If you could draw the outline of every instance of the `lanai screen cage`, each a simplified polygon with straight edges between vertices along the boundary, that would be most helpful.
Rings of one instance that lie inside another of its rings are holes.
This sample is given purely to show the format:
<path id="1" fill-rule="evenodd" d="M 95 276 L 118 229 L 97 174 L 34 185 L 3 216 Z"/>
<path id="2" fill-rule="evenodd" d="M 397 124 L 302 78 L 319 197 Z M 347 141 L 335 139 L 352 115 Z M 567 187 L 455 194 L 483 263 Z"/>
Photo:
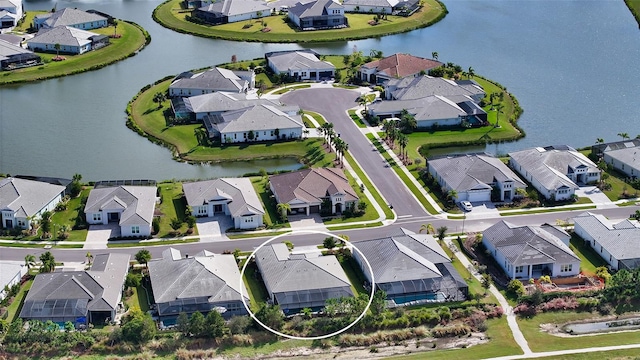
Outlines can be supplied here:
<path id="1" fill-rule="evenodd" d="M 286 313 L 296 312 L 304 308 L 309 308 L 315 310 L 319 310 L 325 306 L 325 301 L 332 298 L 349 297 L 353 296 L 353 295 L 349 287 L 340 287 L 338 288 L 327 288 L 291 291 L 282 292 L 274 294 L 275 302 L 280 305 L 281 309 Z"/>
<path id="2" fill-rule="evenodd" d="M 51 320 L 55 322 L 63 322 L 70 321 L 75 322 L 77 318 L 84 317 L 88 314 L 87 307 L 88 299 L 48 299 L 46 300 L 31 300 L 25 302 L 21 311 L 20 317 L 28 319 L 38 319 Z"/>

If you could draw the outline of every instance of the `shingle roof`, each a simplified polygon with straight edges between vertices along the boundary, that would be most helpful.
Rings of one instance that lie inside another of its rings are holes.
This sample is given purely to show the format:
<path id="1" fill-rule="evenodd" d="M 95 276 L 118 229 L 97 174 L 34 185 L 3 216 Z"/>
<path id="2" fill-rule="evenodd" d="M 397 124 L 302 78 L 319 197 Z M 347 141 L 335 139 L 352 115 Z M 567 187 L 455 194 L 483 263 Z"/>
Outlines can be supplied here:
<path id="1" fill-rule="evenodd" d="M 330 255 L 313 258 L 307 258 L 303 255 L 291 256 L 285 244 L 278 243 L 264 246 L 257 251 L 255 256 L 261 270 L 261 274 L 267 289 L 272 293 L 277 293 L 291 291 L 299 291 L 329 288 L 350 287 L 351 285 L 346 274 L 334 255 Z M 354 296 L 349 288 L 349 295 Z"/>
<path id="2" fill-rule="evenodd" d="M 9 281 L 13 280 L 18 274 L 26 273 L 26 269 L 24 264 L 18 262 L 8 261 L 0 261 L 0 288 L 4 289 L 5 285 L 8 285 Z"/>
<path id="3" fill-rule="evenodd" d="M 389 7 L 393 7 L 397 5 L 399 1 L 397 0 L 344 0 L 342 5 L 363 6 L 368 6 Z"/>
<path id="4" fill-rule="evenodd" d="M 589 172 L 600 172 L 596 165 L 585 156 L 569 146 L 550 146 L 545 148 L 533 148 L 510 153 L 509 156 L 521 166 L 523 171 L 527 171 L 532 177 L 536 179 L 547 189 L 556 189 L 563 186 L 576 189 L 579 187 L 565 175 L 574 169 L 580 167 L 587 167 Z"/>
<path id="5" fill-rule="evenodd" d="M 392 93 L 393 98 L 397 100 L 408 100 L 421 98 L 432 95 L 451 96 L 475 96 L 484 94 L 484 90 L 478 85 L 459 84 L 455 81 L 439 77 L 433 77 L 425 75 L 413 78 L 397 79 L 393 79 L 389 81 L 388 86 L 397 88 Z"/>
<path id="6" fill-rule="evenodd" d="M 0 7 L 6 8 L 19 7 L 20 7 L 21 3 L 21 0 L 0 0 Z"/>
<path id="7" fill-rule="evenodd" d="M 605 150 L 606 155 L 622 163 L 632 167 L 636 169 L 640 169 L 640 147 L 626 147 L 622 148 L 609 150 Z"/>
<path id="8" fill-rule="evenodd" d="M 38 15 L 37 18 L 47 18 L 43 24 L 47 27 L 52 28 L 60 26 L 70 26 L 90 22 L 104 21 L 108 19 L 99 15 L 72 8 L 63 8 L 53 13 Z"/>
<path id="9" fill-rule="evenodd" d="M 277 69 L 284 70 L 296 70 L 319 69 L 335 70 L 335 66 L 329 62 L 320 60 L 313 51 L 307 50 L 298 50 L 294 51 L 289 51 L 275 52 L 266 54 L 267 59 L 272 62 Z"/>
<path id="10" fill-rule="evenodd" d="M 341 4 L 332 0 L 317 0 L 304 3 L 298 2 L 294 6 L 290 7 L 289 12 L 294 14 L 300 18 L 321 16 L 325 15 L 330 15 L 328 9 L 332 9 L 343 8 Z"/>
<path id="11" fill-rule="evenodd" d="M 69 300 L 82 299 L 88 301 L 87 309 L 93 311 L 110 311 L 116 309 L 129 266 L 130 255 L 125 253 L 98 254 L 94 258 L 94 265 L 87 271 L 79 271 L 44 273 L 37 275 L 27 296 L 20 317 L 32 317 L 31 307 L 36 303 L 48 300 Z M 86 314 L 73 314 L 77 316 Z"/>
<path id="12" fill-rule="evenodd" d="M 247 81 L 242 79 L 231 70 L 216 67 L 206 71 L 192 75 L 188 77 L 178 78 L 171 83 L 170 88 L 199 89 L 209 89 L 213 91 L 224 91 L 239 92 L 247 87 Z"/>
<path id="13" fill-rule="evenodd" d="M 603 215 L 586 212 L 572 218 L 576 227 L 580 227 L 608 251 L 612 255 L 618 260 L 635 259 L 640 258 L 640 229 L 628 220 L 624 220 L 618 223 L 614 223 L 603 216 Z"/>
<path id="14" fill-rule="evenodd" d="M 525 183 L 509 168 L 499 159 L 483 154 L 464 154 L 450 156 L 434 159 L 430 159 L 428 163 L 446 183 L 459 193 L 480 187 L 489 189 L 491 184 L 497 181 L 503 182 L 509 180 L 514 182 L 515 187 L 526 188 Z"/>
<path id="15" fill-rule="evenodd" d="M 304 125 L 298 116 L 293 117 L 286 114 L 274 106 L 270 105 L 256 105 L 247 108 L 225 112 L 211 117 L 211 125 L 221 133 L 253 131 L 260 131 L 276 129 L 300 128 Z"/>
<path id="16" fill-rule="evenodd" d="M 217 92 L 184 98 L 185 109 L 194 113 L 216 112 L 236 110 L 255 105 L 263 104 L 276 105 L 275 103 L 267 99 L 246 99 L 246 95 L 239 93 L 234 93 Z"/>
<path id="17" fill-rule="evenodd" d="M 419 73 L 422 71 L 426 71 L 443 65 L 443 63 L 435 60 L 422 58 L 408 54 L 401 53 L 397 53 L 390 56 L 364 64 L 362 67 L 372 69 L 377 69 L 377 73 L 385 75 L 391 78 L 401 78 Z"/>
<path id="18" fill-rule="evenodd" d="M 229 254 L 216 254 L 204 252 L 192 257 L 182 258 L 178 250 L 170 248 L 163 252 L 163 258 L 154 260 L 148 263 L 154 298 L 157 303 L 163 303 L 181 299 L 201 297 L 207 297 L 210 303 L 228 301 L 241 300 L 240 291 L 244 294 L 244 298 L 248 301 L 248 293 L 243 284 L 240 290 L 241 283 L 240 274 L 234 256 Z"/>
<path id="19" fill-rule="evenodd" d="M 488 241 L 506 257 L 512 265 L 516 266 L 525 265 L 534 265 L 549 262 L 564 264 L 581 261 L 561 240 L 541 227 L 531 226 L 517 226 L 503 220 L 486 229 L 483 233 L 483 241 Z"/>
<path id="20" fill-rule="evenodd" d="M 309 203 L 320 203 L 324 197 L 340 192 L 346 194 L 345 201 L 351 201 L 359 199 L 350 185 L 343 171 L 335 168 L 313 168 L 287 173 L 269 176 L 269 180 L 278 200 L 283 203 L 288 203 L 297 199 Z"/>
<path id="21" fill-rule="evenodd" d="M 64 186 L 50 184 L 48 183 L 17 178 L 0 179 L 0 209 L 5 209 L 13 211 L 18 216 L 25 217 L 29 217 L 34 215 L 65 190 Z"/>
<path id="22" fill-rule="evenodd" d="M 271 10 L 263 0 L 221 0 L 200 8 L 198 10 L 215 13 L 219 13 L 225 16 L 232 16 L 246 14 L 261 11 L 266 15 L 270 14 Z"/>
<path id="23" fill-rule="evenodd" d="M 95 188 L 91 190 L 85 208 L 85 213 L 96 213 L 100 212 L 104 209 L 124 209 L 121 215 L 119 223 L 121 225 L 151 224 L 155 207 L 156 197 L 156 186 L 120 186 L 114 187 Z"/>
<path id="24" fill-rule="evenodd" d="M 265 213 L 261 203 L 251 183 L 250 179 L 246 178 L 220 178 L 213 180 L 203 181 L 188 183 L 183 183 L 183 189 L 187 202 L 188 206 L 201 206 L 212 201 L 222 200 L 227 202 L 230 212 L 233 217 L 259 214 Z"/>
<path id="25" fill-rule="evenodd" d="M 82 46 L 91 43 L 90 38 L 99 34 L 67 26 L 59 26 L 54 28 L 41 28 L 33 38 L 27 41 L 27 43 L 59 44 L 63 46 Z"/>

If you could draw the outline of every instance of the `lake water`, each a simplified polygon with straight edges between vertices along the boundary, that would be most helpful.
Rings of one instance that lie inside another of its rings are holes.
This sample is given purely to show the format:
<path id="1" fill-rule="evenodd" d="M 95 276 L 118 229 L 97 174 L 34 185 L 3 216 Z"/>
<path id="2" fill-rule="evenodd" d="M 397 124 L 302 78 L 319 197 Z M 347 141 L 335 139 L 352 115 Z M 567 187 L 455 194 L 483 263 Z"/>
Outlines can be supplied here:
<path id="1" fill-rule="evenodd" d="M 399 51 L 427 57 L 437 50 L 441 61 L 453 62 L 503 84 L 517 97 L 525 111 L 519 121 L 528 136 L 515 143 L 488 145 L 486 150 L 497 154 L 528 147 L 564 143 L 577 147 L 590 145 L 599 137 L 609 141 L 617 140 L 616 133 L 625 132 L 634 137 L 640 133 L 640 109 L 637 105 L 640 92 L 640 32 L 634 19 L 622 1 L 444 1 L 450 11 L 444 20 L 431 27 L 404 34 L 360 41 L 311 44 L 304 45 L 322 53 L 347 54 L 355 48 L 368 54 L 371 49 L 381 50 L 388 55 Z M 124 110 L 128 101 L 144 86 L 162 77 L 188 70 L 230 61 L 232 54 L 243 60 L 262 57 L 265 52 L 302 47 L 295 44 L 269 44 L 234 42 L 200 38 L 174 32 L 157 25 L 150 16 L 159 1 L 80 1 L 57 1 L 57 7 L 93 8 L 120 18 L 134 21 L 146 28 L 152 36 L 152 43 L 136 56 L 97 71 L 36 83 L 0 88 L 0 173 L 45 175 L 69 177 L 78 171 L 88 180 L 123 178 L 177 179 L 234 176 L 261 169 L 295 169 L 298 165 L 291 159 L 217 165 L 191 165 L 174 161 L 168 150 L 153 144 L 126 128 Z M 25 10 L 51 9 L 55 1 L 25 1 Z"/>

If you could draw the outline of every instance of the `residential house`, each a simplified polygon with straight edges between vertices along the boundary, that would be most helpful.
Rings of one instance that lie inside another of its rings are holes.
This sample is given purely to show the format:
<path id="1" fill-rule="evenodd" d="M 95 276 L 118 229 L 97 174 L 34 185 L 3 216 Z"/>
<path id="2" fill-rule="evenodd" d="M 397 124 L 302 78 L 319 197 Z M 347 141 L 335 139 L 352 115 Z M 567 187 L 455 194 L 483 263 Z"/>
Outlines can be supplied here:
<path id="1" fill-rule="evenodd" d="M 601 172 L 596 165 L 583 154 L 568 146 L 548 146 L 528 149 L 510 153 L 510 166 L 524 178 L 547 199 L 558 201 L 571 199 L 580 185 L 585 185 L 599 181 Z"/>
<path id="2" fill-rule="evenodd" d="M 271 105 L 254 105 L 239 110 L 227 111 L 223 113 L 206 116 L 203 121 L 210 138 L 215 139 L 220 139 L 221 143 L 236 143 L 256 141 L 271 141 L 281 139 L 301 139 L 304 125 L 299 114 L 287 114 L 278 107 Z"/>
<path id="3" fill-rule="evenodd" d="M 23 9 L 22 0 L 0 0 L 0 29 L 10 29 L 16 26 L 18 21 L 23 18 Z"/>
<path id="4" fill-rule="evenodd" d="M 292 23 L 302 30 L 312 30 L 338 28 L 343 28 L 348 26 L 348 21 L 344 14 L 344 9 L 343 5 L 336 1 L 332 0 L 311 0 L 313 1 L 303 3 L 299 2 L 289 8 L 288 16 Z"/>
<path id="5" fill-rule="evenodd" d="M 188 255 L 182 256 L 179 250 L 172 248 L 168 248 L 162 252 L 162 258 L 151 260 L 148 265 L 153 297 L 157 306 L 158 315 L 165 324 L 175 322 L 179 313 L 185 313 L 189 315 L 197 311 L 205 314 L 211 311 L 218 311 L 226 318 L 237 315 L 247 315 L 242 299 L 249 305 L 248 292 L 241 280 L 240 273 L 234 256 L 230 254 L 215 254 L 205 250 L 199 252 L 192 256 Z"/>
<path id="6" fill-rule="evenodd" d="M 215 0 L 183 0 L 183 4 L 186 9 L 195 9 L 203 7 L 213 3 L 217 1 Z"/>
<path id="7" fill-rule="evenodd" d="M 418 129 L 424 129 L 435 128 L 445 126 L 463 126 L 467 127 L 483 125 L 487 123 L 487 115 L 485 111 L 470 98 L 466 97 L 452 98 L 437 95 L 434 95 L 423 98 L 407 100 L 387 101 L 379 101 L 374 103 L 369 106 L 368 111 L 371 116 L 376 116 L 381 119 L 394 118 L 400 118 L 404 109 L 414 116 Z"/>
<path id="8" fill-rule="evenodd" d="M 109 37 L 107 36 L 67 26 L 60 26 L 53 28 L 43 28 L 31 39 L 26 42 L 29 50 L 40 52 L 75 54 L 82 54 L 92 50 L 96 50 L 109 44 Z M 59 45 L 59 49 L 55 48 Z"/>
<path id="9" fill-rule="evenodd" d="M 636 224 L 626 219 L 619 222 L 614 222 L 599 214 L 585 212 L 573 218 L 575 234 L 579 236 L 599 255 L 607 262 L 612 269 L 618 270 L 623 269 L 630 270 L 640 267 L 640 227 Z"/>
<path id="10" fill-rule="evenodd" d="M 354 242 L 353 245 L 360 251 L 353 251 L 353 257 L 359 265 L 368 283 L 372 284 L 372 274 L 362 257 L 368 261 L 373 271 L 373 277 L 377 289 L 384 290 L 387 295 L 387 299 L 392 301 L 394 305 L 401 305 L 416 302 L 461 301 L 465 300 L 468 293 L 468 285 L 451 264 L 451 260 L 433 237 L 427 234 L 417 234 L 401 227 L 397 233 L 387 237 Z"/>
<path id="11" fill-rule="evenodd" d="M 357 77 L 363 81 L 373 84 L 380 84 L 392 79 L 400 79 L 408 77 L 414 77 L 421 74 L 425 74 L 431 69 L 445 65 L 437 60 L 428 59 L 402 53 L 397 53 L 390 56 L 363 64 L 358 70 Z"/>
<path id="12" fill-rule="evenodd" d="M 267 6 L 265 1 L 261 0 L 220 0 L 209 4 L 204 5 L 196 9 L 192 12 L 192 16 L 205 22 L 214 25 L 219 24 L 232 23 L 246 20 L 255 19 L 271 15 L 271 9 Z"/>
<path id="13" fill-rule="evenodd" d="M 312 168 L 288 173 L 273 175 L 269 177 L 270 188 L 275 197 L 277 203 L 289 204 L 292 213 L 306 213 L 307 217 L 311 213 L 320 213 L 325 205 L 329 214 L 340 214 L 346 209 L 357 206 L 358 196 L 351 186 L 345 174 L 341 169 L 333 168 Z"/>
<path id="14" fill-rule="evenodd" d="M 602 151 L 602 158 L 606 163 L 611 165 L 615 169 L 623 173 L 632 178 L 636 178 L 640 176 L 640 139 L 634 139 L 620 142 L 605 144 L 606 145 Z"/>
<path id="15" fill-rule="evenodd" d="M 354 296 L 349 279 L 335 256 L 333 255 L 320 256 L 308 254 L 292 254 L 284 243 L 262 245 L 255 253 L 255 261 L 272 303 L 278 304 L 285 314 L 294 314 L 305 308 L 309 308 L 315 311 L 322 309 L 325 305 L 327 300 L 337 298 Z"/>
<path id="16" fill-rule="evenodd" d="M 29 50 L 22 48 L 22 47 L 0 39 L 0 68 L 3 70 L 9 70 L 41 64 L 41 57 Z"/>
<path id="17" fill-rule="evenodd" d="M 604 156 L 604 152 L 608 151 L 625 149 L 626 148 L 634 148 L 640 146 L 640 138 L 635 138 L 633 139 L 628 139 L 624 140 L 605 143 L 597 143 L 591 146 L 592 154 L 597 158 L 601 158 Z"/>
<path id="18" fill-rule="evenodd" d="M 399 2 L 399 0 L 343 0 L 344 12 L 362 13 L 381 14 L 385 14 L 389 15 L 393 13 L 394 8 Z"/>
<path id="19" fill-rule="evenodd" d="M 121 302 L 125 280 L 129 267 L 130 255 L 125 253 L 108 253 L 96 255 L 89 270 L 83 271 L 67 271 L 38 274 L 26 296 L 20 315 L 24 320 L 39 320 L 45 322 L 50 320 L 57 323 L 72 322 L 77 326 L 90 324 L 101 325 L 116 318 L 116 314 L 125 310 Z"/>
<path id="20" fill-rule="evenodd" d="M 434 177 L 445 193 L 455 189 L 457 194 L 456 201 L 483 202 L 493 201 L 491 195 L 495 193 L 495 200 L 502 202 L 512 201 L 516 195 L 516 189 L 526 189 L 526 184 L 509 168 L 501 160 L 486 154 L 464 154 L 460 155 L 450 155 L 428 160 L 428 171 Z"/>
<path id="21" fill-rule="evenodd" d="M 510 279 L 526 279 L 537 278 L 543 275 L 554 277 L 574 276 L 580 273 L 580 258 L 573 253 L 569 247 L 570 235 L 560 228 L 552 225 L 532 226 L 518 226 L 503 220 L 486 229 L 483 233 L 483 243 L 487 250 Z"/>
<path id="22" fill-rule="evenodd" d="M 73 8 L 64 8 L 53 12 L 44 14 L 36 15 L 33 21 L 33 28 L 37 30 L 44 29 L 51 29 L 62 26 L 70 27 L 83 30 L 89 30 L 108 26 L 108 18 L 95 13 L 96 12 L 89 12 Z"/>
<path id="23" fill-rule="evenodd" d="M 478 83 L 472 80 L 453 80 L 440 77 L 433 77 L 426 75 L 409 77 L 389 79 L 384 85 L 385 90 L 384 92 L 387 100 L 414 100 L 436 95 L 452 98 L 467 97 L 478 103 L 485 97 L 485 91 Z"/>
<path id="24" fill-rule="evenodd" d="M 8 289 L 16 285 L 20 285 L 22 277 L 27 274 L 28 269 L 23 263 L 15 261 L 0 261 L 0 302 L 7 296 L 7 291 L 4 289 Z"/>
<path id="25" fill-rule="evenodd" d="M 213 217 L 217 215 L 224 215 L 232 217 L 235 229 L 254 229 L 263 225 L 263 216 L 265 212 L 261 202 L 252 185 L 250 179 L 246 178 L 218 178 L 220 179 L 194 182 L 187 182 L 183 183 L 183 191 L 186 198 L 187 204 L 191 209 L 193 215 L 199 217 Z"/>
<path id="26" fill-rule="evenodd" d="M 16 228 L 29 229 L 31 225 L 31 221 L 39 219 L 42 213 L 55 210 L 56 205 L 61 201 L 65 194 L 65 187 L 42 182 L 10 177 L 8 178 L 0 179 L 0 207 L 2 228 L 9 229 Z"/>
<path id="27" fill-rule="evenodd" d="M 319 59 L 320 54 L 308 49 L 303 50 L 281 51 L 265 53 L 265 56 L 268 66 L 276 74 L 286 74 L 297 81 L 308 80 L 313 80 L 317 81 L 325 79 L 331 79 L 335 77 L 335 67 L 332 63 L 325 61 Z"/>
<path id="28" fill-rule="evenodd" d="M 280 106 L 276 102 L 264 98 L 258 99 L 248 99 L 244 93 L 216 92 L 206 94 L 187 97 L 177 97 L 171 98 L 171 105 L 176 119 L 188 119 L 193 122 L 202 122 L 204 118 L 230 111 L 238 110 L 257 105 L 267 105 Z M 283 110 L 284 106 L 279 108 Z"/>
<path id="29" fill-rule="evenodd" d="M 217 67 L 195 74 L 190 72 L 186 72 L 179 75 L 173 80 L 169 87 L 169 96 L 173 97 L 178 96 L 188 97 L 191 96 L 211 93 L 219 91 L 238 93 L 244 93 L 255 86 L 255 73 L 252 71 L 235 71 Z"/>
<path id="30" fill-rule="evenodd" d="M 84 209 L 87 223 L 92 224 L 99 224 L 118 223 L 120 230 L 120 235 L 124 237 L 146 237 L 151 235 L 153 217 L 154 213 L 157 196 L 157 188 L 154 186 L 116 186 L 96 187 L 91 190 Z"/>

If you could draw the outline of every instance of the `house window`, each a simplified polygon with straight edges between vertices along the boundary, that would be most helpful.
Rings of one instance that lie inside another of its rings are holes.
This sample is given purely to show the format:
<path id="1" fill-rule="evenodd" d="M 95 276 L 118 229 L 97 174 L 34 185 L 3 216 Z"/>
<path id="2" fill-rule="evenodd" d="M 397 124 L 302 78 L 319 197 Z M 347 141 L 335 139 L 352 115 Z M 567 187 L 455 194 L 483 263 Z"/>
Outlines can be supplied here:
<path id="1" fill-rule="evenodd" d="M 603 250 L 603 246 L 600 247 L 600 251 L 602 254 Z"/>
<path id="2" fill-rule="evenodd" d="M 561 265 L 561 272 L 571 272 L 572 270 L 572 264 L 563 264 L 565 265 Z"/>
<path id="3" fill-rule="evenodd" d="M 139 226 L 132 226 L 131 229 L 131 233 L 134 234 L 138 234 L 140 233 L 140 229 Z"/>
<path id="4" fill-rule="evenodd" d="M 93 221 L 101 221 L 101 213 L 94 213 L 93 216 Z"/>
<path id="5" fill-rule="evenodd" d="M 198 207 L 198 213 L 199 215 L 203 215 L 207 214 L 207 208 L 205 207 Z"/>
<path id="6" fill-rule="evenodd" d="M 26 222 L 22 220 L 17 220 L 17 226 L 20 227 L 24 227 L 26 226 Z"/>
<path id="7" fill-rule="evenodd" d="M 253 217 L 245 217 L 245 221 L 243 222 L 248 223 L 252 223 L 253 221 Z"/>
<path id="8" fill-rule="evenodd" d="M 524 270 L 524 266 L 516 266 L 515 268 L 515 272 L 518 273 L 522 273 Z"/>

